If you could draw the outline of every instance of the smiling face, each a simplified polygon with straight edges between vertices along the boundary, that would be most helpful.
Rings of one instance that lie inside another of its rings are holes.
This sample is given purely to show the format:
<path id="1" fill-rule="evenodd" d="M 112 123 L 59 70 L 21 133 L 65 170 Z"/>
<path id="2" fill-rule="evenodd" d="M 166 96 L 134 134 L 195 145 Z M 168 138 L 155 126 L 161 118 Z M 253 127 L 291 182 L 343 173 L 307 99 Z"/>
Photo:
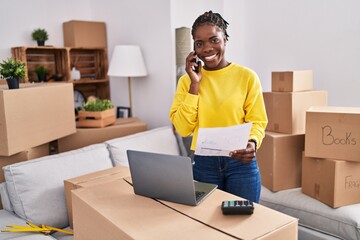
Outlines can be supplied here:
<path id="1" fill-rule="evenodd" d="M 217 70 L 226 67 L 228 64 L 224 57 L 225 52 L 226 40 L 225 34 L 223 30 L 218 27 L 211 24 L 204 24 L 198 26 L 195 31 L 193 36 L 195 49 L 197 55 L 204 63 L 204 68 L 207 70 Z"/>

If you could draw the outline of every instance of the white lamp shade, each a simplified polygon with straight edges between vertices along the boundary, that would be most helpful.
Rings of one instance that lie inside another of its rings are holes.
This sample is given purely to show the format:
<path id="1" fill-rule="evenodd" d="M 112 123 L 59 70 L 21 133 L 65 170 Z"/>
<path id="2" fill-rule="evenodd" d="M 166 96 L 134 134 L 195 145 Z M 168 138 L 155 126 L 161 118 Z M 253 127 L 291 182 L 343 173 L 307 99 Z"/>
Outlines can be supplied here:
<path id="1" fill-rule="evenodd" d="M 119 45 L 115 47 L 110 64 L 108 72 L 108 76 L 125 77 L 139 77 L 147 75 L 147 71 L 144 62 L 142 54 L 139 46 L 131 45 Z"/>

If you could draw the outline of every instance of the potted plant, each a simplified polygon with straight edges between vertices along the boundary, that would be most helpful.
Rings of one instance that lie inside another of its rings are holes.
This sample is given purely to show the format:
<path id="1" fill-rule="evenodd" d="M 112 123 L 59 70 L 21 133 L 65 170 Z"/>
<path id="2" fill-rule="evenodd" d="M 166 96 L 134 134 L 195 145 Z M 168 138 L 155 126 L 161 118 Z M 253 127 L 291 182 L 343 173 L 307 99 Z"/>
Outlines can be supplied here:
<path id="1" fill-rule="evenodd" d="M 89 97 L 88 101 L 83 105 L 83 109 L 86 111 L 95 112 L 104 111 L 109 109 L 113 109 L 114 107 L 110 100 L 106 99 L 100 100 L 102 99 L 97 98 Z"/>
<path id="2" fill-rule="evenodd" d="M 48 70 L 43 66 L 36 66 L 35 69 L 35 71 L 37 74 L 39 82 L 43 82 L 46 81 L 47 74 Z"/>
<path id="3" fill-rule="evenodd" d="M 43 46 L 45 45 L 45 41 L 48 40 L 48 34 L 46 30 L 44 29 L 39 28 L 34 30 L 33 29 L 32 35 L 32 39 L 36 41 L 37 41 L 38 46 Z"/>
<path id="4" fill-rule="evenodd" d="M 9 58 L 5 60 L 4 59 L 0 65 L 0 75 L 1 77 L 6 79 L 8 84 L 9 89 L 18 89 L 19 87 L 19 80 L 25 77 L 25 63 L 21 62 L 21 61 Z"/>
<path id="5" fill-rule="evenodd" d="M 79 111 L 78 116 L 79 120 L 78 123 L 78 127 L 104 127 L 113 124 L 116 120 L 115 113 L 115 109 L 113 105 L 110 100 L 106 99 L 101 100 L 101 99 L 89 97 L 88 101 L 84 104 L 82 110 Z"/>

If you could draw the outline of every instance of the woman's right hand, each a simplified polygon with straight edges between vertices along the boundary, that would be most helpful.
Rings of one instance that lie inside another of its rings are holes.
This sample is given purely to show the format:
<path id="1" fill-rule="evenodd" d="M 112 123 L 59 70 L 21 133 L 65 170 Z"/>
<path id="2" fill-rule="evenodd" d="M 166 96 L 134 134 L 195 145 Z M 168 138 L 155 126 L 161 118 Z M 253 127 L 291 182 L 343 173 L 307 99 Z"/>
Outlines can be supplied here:
<path id="1" fill-rule="evenodd" d="M 186 64 L 185 69 L 191 80 L 191 84 L 190 88 L 189 93 L 194 94 L 198 94 L 198 92 L 199 84 L 202 78 L 201 69 L 202 69 L 202 65 L 200 61 L 196 62 L 197 57 L 195 51 L 191 51 L 193 52 L 190 52 L 186 59 Z M 194 71 L 194 67 L 198 67 L 198 72 Z"/>

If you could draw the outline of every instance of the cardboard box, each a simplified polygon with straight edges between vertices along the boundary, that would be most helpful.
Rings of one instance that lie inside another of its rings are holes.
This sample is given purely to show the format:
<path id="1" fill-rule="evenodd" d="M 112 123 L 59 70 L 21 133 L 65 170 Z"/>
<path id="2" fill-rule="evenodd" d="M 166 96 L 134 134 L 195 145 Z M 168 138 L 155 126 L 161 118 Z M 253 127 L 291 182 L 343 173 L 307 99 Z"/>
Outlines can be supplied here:
<path id="1" fill-rule="evenodd" d="M 64 47 L 100 47 L 107 48 L 106 25 L 104 22 L 84 21 L 74 20 L 69 21 L 63 23 Z"/>
<path id="2" fill-rule="evenodd" d="M 302 153 L 304 150 L 305 134 L 285 134 L 266 131 L 265 133 L 265 137 L 261 146 L 256 154 L 259 167 L 261 173 L 262 185 L 263 185 L 272 191 L 278 191 L 287 189 L 296 188 L 301 186 L 301 169 Z"/>
<path id="3" fill-rule="evenodd" d="M 304 156 L 302 167 L 302 192 L 334 208 L 353 204 L 360 203 L 360 163 L 351 162 L 333 159 L 313 158 Z"/>
<path id="4" fill-rule="evenodd" d="M 71 194 L 72 190 L 85 187 L 96 185 L 104 183 L 113 181 L 117 179 L 121 179 L 125 177 L 130 176 L 130 172 L 128 167 L 118 166 L 116 167 L 84 175 L 70 179 L 65 180 L 64 183 L 65 194 L 68 213 L 70 227 L 73 228 L 72 205 Z"/>
<path id="5" fill-rule="evenodd" d="M 137 118 L 122 118 L 116 120 L 115 124 L 102 128 L 77 128 L 75 133 L 66 137 L 58 139 L 58 150 L 60 153 L 76 149 L 93 144 L 97 143 L 101 143 L 108 140 L 140 132 L 147 130 L 147 123 L 143 122 Z"/>
<path id="6" fill-rule="evenodd" d="M 306 111 L 309 107 L 314 106 L 327 106 L 327 91 L 323 91 L 319 90 L 319 91 L 288 92 L 265 92 L 263 93 L 268 119 L 268 124 L 266 130 L 274 132 L 284 133 L 291 134 L 305 134 L 305 127 Z"/>
<path id="7" fill-rule="evenodd" d="M 71 134 L 76 132 L 75 122 L 73 84 L 71 83 L 44 83 L 40 84 L 21 84 L 20 89 L 8 90 L 0 85 L 0 156 L 9 156 L 39 145 L 44 144 Z"/>
<path id="8" fill-rule="evenodd" d="M 313 88 L 313 72 L 310 70 L 304 70 L 302 71 L 294 71 L 276 72 L 272 72 L 272 92 L 292 92 L 303 91 L 312 90 Z"/>
<path id="9" fill-rule="evenodd" d="M 38 158 L 49 155 L 49 144 L 47 143 L 21 152 L 13 155 L 11 156 L 0 156 L 0 183 L 4 182 L 5 181 L 4 174 L 2 170 L 3 167 L 9 165 L 16 163 L 33 159 Z M 1 195 L 0 197 L 0 209 L 2 209 L 3 208 L 1 202 Z"/>
<path id="10" fill-rule="evenodd" d="M 195 235 L 201 236 L 205 239 L 234 239 L 234 238 L 204 225 L 177 212 L 150 198 L 135 195 L 131 186 L 125 180 L 116 180 L 116 181 L 106 184 L 80 189 L 73 191 L 74 221 L 74 238 L 78 240 L 96 240 L 100 239 L 104 240 L 133 239 L 193 239 Z M 106 198 L 99 198 L 99 196 L 106 196 Z"/>
<path id="11" fill-rule="evenodd" d="M 232 199 L 242 199 L 236 196 L 220 190 L 216 190 L 215 192 L 199 205 L 195 207 L 179 204 L 171 202 L 161 201 L 165 205 L 182 213 L 213 228 L 240 239 L 285 240 L 297 239 L 298 235 L 298 220 L 292 217 L 261 205 L 255 204 L 254 213 L 250 216 L 234 216 L 233 218 L 222 214 L 220 207 L 221 201 Z"/>
<path id="12" fill-rule="evenodd" d="M 163 201 L 158 201 L 151 198 L 135 195 L 131 185 L 124 180 L 120 179 L 109 183 L 73 190 L 74 237 L 78 240 L 85 240 L 100 239 L 104 240 L 131 239 L 193 239 L 197 238 L 206 239 L 270 239 L 285 240 L 297 239 L 297 219 L 257 204 L 252 215 L 225 216 L 221 213 L 220 204 L 224 199 L 240 199 L 233 195 L 217 190 L 196 207 Z"/>
<path id="13" fill-rule="evenodd" d="M 305 155 L 309 157 L 328 158 L 360 162 L 360 108 L 350 107 L 328 107 L 313 107 L 307 110 L 306 115 L 306 127 L 305 150 Z"/>

